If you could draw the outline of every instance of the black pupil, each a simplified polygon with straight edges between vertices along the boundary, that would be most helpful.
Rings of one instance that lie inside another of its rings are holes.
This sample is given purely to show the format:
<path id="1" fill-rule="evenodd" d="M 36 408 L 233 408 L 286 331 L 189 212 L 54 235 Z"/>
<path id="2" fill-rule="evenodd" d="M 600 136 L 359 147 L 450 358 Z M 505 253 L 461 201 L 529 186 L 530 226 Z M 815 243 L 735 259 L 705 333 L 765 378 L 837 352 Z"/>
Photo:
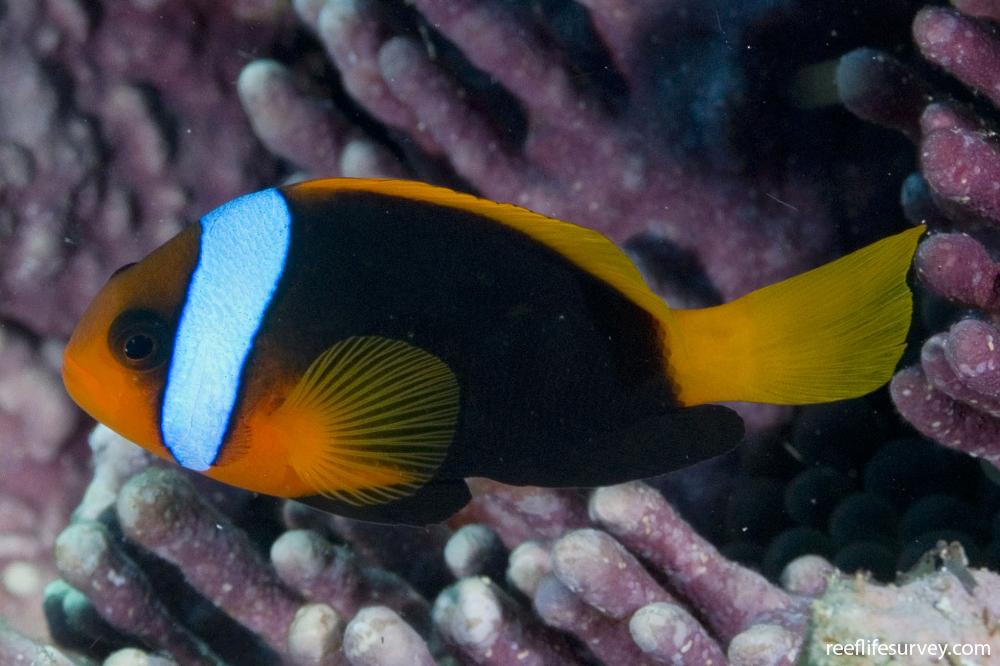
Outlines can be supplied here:
<path id="1" fill-rule="evenodd" d="M 142 360 L 150 356 L 153 351 L 154 345 L 153 339 L 149 336 L 144 334 L 138 334 L 129 338 L 126 342 L 124 348 L 124 352 L 126 357 L 132 360 Z"/>

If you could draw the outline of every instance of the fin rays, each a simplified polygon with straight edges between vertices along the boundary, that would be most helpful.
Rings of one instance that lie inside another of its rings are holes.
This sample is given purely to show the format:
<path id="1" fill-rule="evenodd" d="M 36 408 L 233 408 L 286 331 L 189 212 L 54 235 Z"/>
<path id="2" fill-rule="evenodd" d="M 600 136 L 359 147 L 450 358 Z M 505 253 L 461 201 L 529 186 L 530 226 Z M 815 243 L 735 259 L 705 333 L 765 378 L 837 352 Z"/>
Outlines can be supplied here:
<path id="1" fill-rule="evenodd" d="M 725 305 L 699 310 L 675 310 L 667 342 L 671 355 L 669 361 L 682 403 L 688 405 L 737 400 L 778 404 L 804 404 L 826 402 L 859 396 L 878 388 L 890 378 L 903 351 L 912 313 L 912 295 L 905 281 L 917 242 L 925 229 L 917 227 L 886 238 L 815 269 L 761 289 Z"/>
<path id="2" fill-rule="evenodd" d="M 333 345 L 312 363 L 280 409 L 278 423 L 292 423 L 289 445 L 292 467 L 316 494 L 355 506 L 388 502 L 409 495 L 432 477 L 443 460 L 455 432 L 459 406 L 459 389 L 455 376 L 444 363 L 432 355 L 405 342 L 375 337 L 353 337 Z"/>

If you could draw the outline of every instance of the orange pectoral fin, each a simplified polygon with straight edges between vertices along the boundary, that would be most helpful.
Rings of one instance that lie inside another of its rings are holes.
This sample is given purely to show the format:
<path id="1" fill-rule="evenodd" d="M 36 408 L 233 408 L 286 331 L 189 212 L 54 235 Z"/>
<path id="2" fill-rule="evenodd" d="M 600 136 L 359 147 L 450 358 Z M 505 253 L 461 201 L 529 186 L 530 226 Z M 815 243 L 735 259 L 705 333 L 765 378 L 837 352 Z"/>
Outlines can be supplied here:
<path id="1" fill-rule="evenodd" d="M 355 337 L 336 343 L 313 362 L 283 405 L 267 418 L 267 427 L 287 448 L 288 461 L 310 492 L 355 506 L 390 502 L 410 494 L 432 478 L 445 457 L 455 432 L 459 406 L 458 380 L 444 362 L 425 351 L 401 341 L 375 337 Z"/>

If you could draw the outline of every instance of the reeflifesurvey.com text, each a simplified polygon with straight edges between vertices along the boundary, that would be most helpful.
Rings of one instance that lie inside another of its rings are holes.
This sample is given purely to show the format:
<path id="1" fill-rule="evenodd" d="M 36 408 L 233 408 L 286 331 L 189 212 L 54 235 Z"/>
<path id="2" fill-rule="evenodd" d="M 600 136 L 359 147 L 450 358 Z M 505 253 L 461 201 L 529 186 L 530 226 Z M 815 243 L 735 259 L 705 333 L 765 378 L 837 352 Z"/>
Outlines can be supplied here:
<path id="1" fill-rule="evenodd" d="M 874 639 L 861 639 L 851 642 L 832 642 L 825 645 L 827 656 L 882 657 L 926 657 L 941 662 L 949 657 L 978 657 L 987 659 L 991 657 L 991 645 L 982 643 L 912 642 L 885 642 L 875 637 Z"/>

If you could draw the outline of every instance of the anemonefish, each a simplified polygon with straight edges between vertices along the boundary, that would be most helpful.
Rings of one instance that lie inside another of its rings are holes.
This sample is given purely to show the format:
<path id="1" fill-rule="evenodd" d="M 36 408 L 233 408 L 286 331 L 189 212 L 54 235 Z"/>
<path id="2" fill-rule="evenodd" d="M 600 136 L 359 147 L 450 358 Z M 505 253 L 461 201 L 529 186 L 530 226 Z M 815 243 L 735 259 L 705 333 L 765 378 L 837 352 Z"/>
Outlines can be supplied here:
<path id="1" fill-rule="evenodd" d="M 742 439 L 742 421 L 723 401 L 801 404 L 843 399 L 870 392 L 887 381 L 902 353 L 913 306 L 905 278 L 922 228 L 901 232 L 828 264 L 723 305 L 699 310 L 671 310 L 647 285 L 624 253 L 600 233 L 519 208 L 416 182 L 329 178 L 269 189 L 235 199 L 210 212 L 141 261 L 115 272 L 89 307 L 65 349 L 63 376 L 68 393 L 91 416 L 160 457 L 250 491 L 299 500 L 339 514 L 377 522 L 424 524 L 446 519 L 471 499 L 465 478 L 484 477 L 511 484 L 569 487 L 594 486 L 653 476 L 726 452 Z"/>

